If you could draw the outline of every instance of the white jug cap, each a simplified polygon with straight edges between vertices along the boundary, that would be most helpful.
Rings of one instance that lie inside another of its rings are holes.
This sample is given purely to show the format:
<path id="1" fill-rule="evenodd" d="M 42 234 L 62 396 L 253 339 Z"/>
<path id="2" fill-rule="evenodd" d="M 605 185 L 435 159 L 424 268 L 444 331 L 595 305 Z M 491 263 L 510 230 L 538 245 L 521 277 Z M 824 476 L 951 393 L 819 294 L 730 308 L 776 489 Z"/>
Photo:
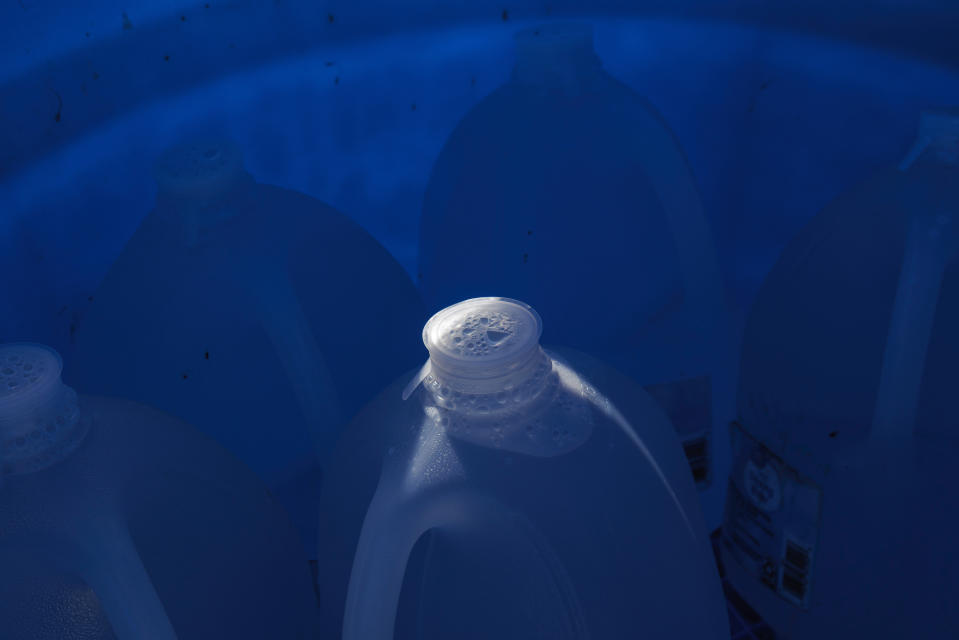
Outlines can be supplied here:
<path id="1" fill-rule="evenodd" d="M 43 345 L 28 343 L 0 344 L 0 475 L 31 472 L 50 466 L 71 453 L 84 435 L 82 426 L 78 426 L 78 410 L 76 394 L 61 381 L 62 360 L 56 351 Z"/>
<path id="2" fill-rule="evenodd" d="M 0 416 L 4 416 L 11 407 L 42 401 L 48 389 L 60 384 L 60 376 L 62 369 L 62 360 L 57 352 L 43 345 L 27 343 L 0 344 Z"/>
<path id="3" fill-rule="evenodd" d="M 242 152 L 236 145 L 226 140 L 198 140 L 173 146 L 160 155 L 154 167 L 154 173 L 161 196 L 209 201 L 227 192 L 239 182 L 249 177 L 243 166 Z"/>
<path id="4" fill-rule="evenodd" d="M 427 323 L 423 331 L 423 341 L 430 354 L 430 363 L 434 368 L 457 377 L 473 379 L 493 378 L 508 374 L 525 365 L 538 350 L 542 326 L 540 316 L 529 305 L 512 299 L 497 297 L 486 297 L 467 300 L 451 306 L 435 314 Z"/>
<path id="5" fill-rule="evenodd" d="M 520 31 L 515 35 L 516 61 L 512 74 L 513 81 L 525 85 L 559 88 L 569 93 L 575 93 L 584 89 L 598 69 L 602 69 L 602 63 L 595 51 L 592 26 L 588 23 L 568 22 L 554 22 Z"/>

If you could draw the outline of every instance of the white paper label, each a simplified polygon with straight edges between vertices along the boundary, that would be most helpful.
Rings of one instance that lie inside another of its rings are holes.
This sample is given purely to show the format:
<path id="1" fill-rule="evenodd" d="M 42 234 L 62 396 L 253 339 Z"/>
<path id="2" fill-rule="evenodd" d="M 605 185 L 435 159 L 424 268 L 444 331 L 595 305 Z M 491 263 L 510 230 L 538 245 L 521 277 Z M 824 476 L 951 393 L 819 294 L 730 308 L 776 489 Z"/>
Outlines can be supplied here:
<path id="1" fill-rule="evenodd" d="M 722 532 L 722 544 L 742 567 L 764 586 L 792 604 L 805 609 L 809 607 L 816 547 L 818 540 L 822 494 L 818 486 L 802 477 L 758 440 L 749 435 L 737 422 L 732 429 L 734 463 L 729 482 L 725 517 Z"/>

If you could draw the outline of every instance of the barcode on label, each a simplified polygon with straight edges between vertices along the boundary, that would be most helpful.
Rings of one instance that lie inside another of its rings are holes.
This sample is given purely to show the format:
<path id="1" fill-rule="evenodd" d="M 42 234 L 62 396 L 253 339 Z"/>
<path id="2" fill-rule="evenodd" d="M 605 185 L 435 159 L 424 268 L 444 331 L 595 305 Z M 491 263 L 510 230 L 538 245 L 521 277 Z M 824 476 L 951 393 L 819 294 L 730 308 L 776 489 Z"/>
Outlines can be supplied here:
<path id="1" fill-rule="evenodd" d="M 808 592 L 811 560 L 811 549 L 789 538 L 786 537 L 780 582 L 780 593 L 800 606 L 805 606 Z"/>
<path id="2" fill-rule="evenodd" d="M 709 456 L 708 439 L 705 435 L 684 441 L 683 446 L 685 455 L 693 476 L 695 483 L 701 488 L 708 483 L 710 478 L 709 469 Z"/>

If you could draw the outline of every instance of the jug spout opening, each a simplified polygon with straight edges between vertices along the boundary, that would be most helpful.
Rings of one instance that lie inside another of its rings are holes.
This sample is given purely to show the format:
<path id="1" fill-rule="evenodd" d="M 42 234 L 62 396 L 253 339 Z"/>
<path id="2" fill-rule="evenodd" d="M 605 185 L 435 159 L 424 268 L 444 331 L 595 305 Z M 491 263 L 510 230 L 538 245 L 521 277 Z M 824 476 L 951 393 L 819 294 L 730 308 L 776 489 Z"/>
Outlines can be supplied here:
<path id="1" fill-rule="evenodd" d="M 42 345 L 27 343 L 0 344 L 0 476 L 34 472 L 50 466 L 69 456 L 85 435 L 79 413 L 76 393 L 61 381 L 62 359 L 54 350 Z"/>

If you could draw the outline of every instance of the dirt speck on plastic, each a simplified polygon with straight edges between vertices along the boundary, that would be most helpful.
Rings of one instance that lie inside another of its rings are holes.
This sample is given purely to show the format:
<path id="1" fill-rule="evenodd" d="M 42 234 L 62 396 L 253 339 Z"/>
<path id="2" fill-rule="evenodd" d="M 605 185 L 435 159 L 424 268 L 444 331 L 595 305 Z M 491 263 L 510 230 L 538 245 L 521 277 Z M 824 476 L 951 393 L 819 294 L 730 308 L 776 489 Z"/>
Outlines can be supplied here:
<path id="1" fill-rule="evenodd" d="M 54 95 L 57 97 L 58 105 L 57 110 L 54 116 L 55 122 L 59 123 L 61 120 L 62 110 L 63 106 L 63 102 L 62 98 L 58 92 L 54 91 Z"/>

